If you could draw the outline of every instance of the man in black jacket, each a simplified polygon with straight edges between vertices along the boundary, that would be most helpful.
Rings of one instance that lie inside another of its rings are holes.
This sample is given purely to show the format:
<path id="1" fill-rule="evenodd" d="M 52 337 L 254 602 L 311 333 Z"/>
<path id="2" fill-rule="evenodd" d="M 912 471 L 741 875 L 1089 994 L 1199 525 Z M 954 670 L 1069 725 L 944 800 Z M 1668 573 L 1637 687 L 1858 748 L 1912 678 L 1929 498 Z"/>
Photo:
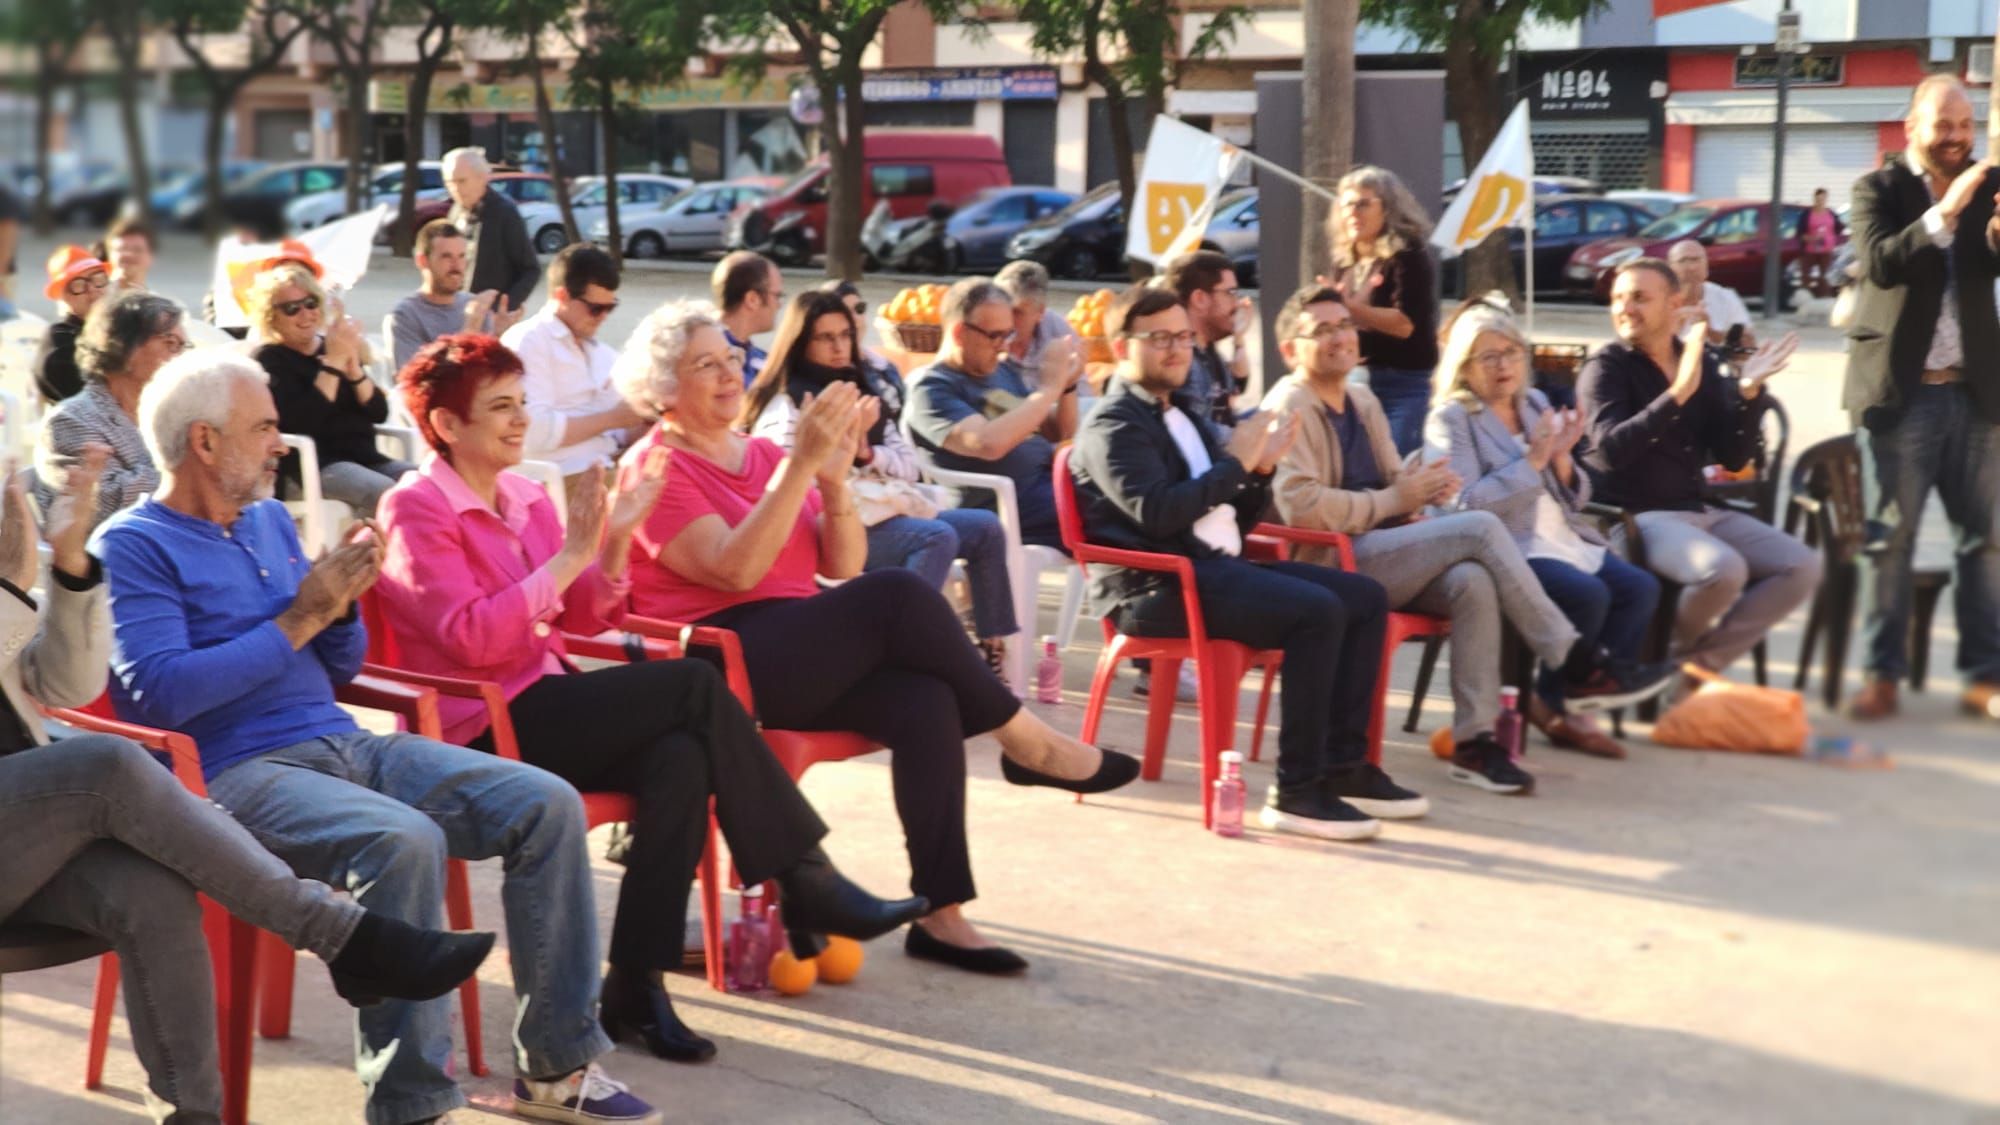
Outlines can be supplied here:
<path id="1" fill-rule="evenodd" d="M 1872 586 L 1866 625 L 1866 685 L 1849 706 L 1855 718 L 1881 719 L 1897 712 L 1896 683 L 1907 671 L 1906 641 L 1911 611 L 1911 564 L 1923 506 L 1935 486 L 1956 534 L 1955 604 L 1959 639 L 1958 667 L 1967 680 L 1962 706 L 1973 713 L 2000 719 L 2000 535 L 1994 524 L 2000 508 L 2000 317 L 1996 317 L 1995 283 L 2000 264 L 2000 223 L 1994 208 L 2000 176 L 1989 163 L 1972 163 L 1973 105 L 1956 78 L 1937 74 L 1917 85 L 1906 122 L 1909 146 L 1904 160 L 1859 179 L 1852 192 L 1852 226 L 1860 269 L 1843 402 L 1863 433 L 1872 466 L 1881 542 L 1871 554 Z"/>
<path id="2" fill-rule="evenodd" d="M 1427 812 L 1426 799 L 1397 785 L 1367 758 L 1367 737 L 1389 608 L 1381 585 L 1359 575 L 1297 562 L 1252 563 L 1241 558 L 1244 537 L 1268 504 L 1270 475 L 1297 431 L 1293 418 L 1255 417 L 1238 426 L 1226 448 L 1184 392 L 1196 337 L 1184 308 L 1169 290 L 1133 287 L 1114 302 L 1104 321 L 1118 365 L 1116 375 L 1079 433 L 1070 464 L 1086 539 L 1094 544 L 1186 556 L 1193 560 L 1198 600 L 1210 636 L 1284 653 L 1277 777 L 1260 818 L 1266 827 L 1332 839 L 1366 839 L 1380 833 L 1377 817 L 1408 818 Z M 1189 624 L 1176 580 L 1156 572 L 1093 565 L 1092 606 L 1131 636 L 1185 637 Z"/>
<path id="3" fill-rule="evenodd" d="M 490 187 L 491 171 L 482 149 L 471 147 L 449 151 L 441 161 L 447 189 L 454 203 L 447 220 L 467 237 L 472 268 L 468 291 L 480 294 L 493 289 L 507 297 L 509 308 L 524 309 L 542 270 L 522 218 L 512 200 Z"/>

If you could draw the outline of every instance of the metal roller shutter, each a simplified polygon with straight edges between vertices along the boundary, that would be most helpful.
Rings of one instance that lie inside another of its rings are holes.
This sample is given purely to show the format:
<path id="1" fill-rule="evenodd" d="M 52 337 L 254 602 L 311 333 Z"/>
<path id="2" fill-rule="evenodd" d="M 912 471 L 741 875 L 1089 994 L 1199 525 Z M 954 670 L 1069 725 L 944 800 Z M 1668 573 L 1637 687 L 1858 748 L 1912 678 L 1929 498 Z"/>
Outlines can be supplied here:
<path id="1" fill-rule="evenodd" d="M 1812 125 L 1787 128 L 1783 194 L 1786 202 L 1808 204 L 1814 188 L 1827 188 L 1833 207 L 1845 204 L 1854 181 L 1877 166 L 1877 128 L 1873 125 Z M 1768 126 L 1701 126 L 1696 132 L 1693 191 L 1702 198 L 1767 198 L 1771 187 L 1772 131 Z"/>

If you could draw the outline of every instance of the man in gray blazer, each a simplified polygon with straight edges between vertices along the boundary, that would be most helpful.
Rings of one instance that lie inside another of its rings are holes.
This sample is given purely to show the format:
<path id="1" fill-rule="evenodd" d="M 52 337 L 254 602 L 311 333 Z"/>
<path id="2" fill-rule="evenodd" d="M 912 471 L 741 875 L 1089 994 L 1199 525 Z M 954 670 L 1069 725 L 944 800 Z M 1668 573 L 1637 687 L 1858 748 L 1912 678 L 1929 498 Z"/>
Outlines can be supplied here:
<path id="1" fill-rule="evenodd" d="M 1934 75 L 1917 85 L 1906 122 L 1909 145 L 1904 159 L 1858 180 L 1852 192 L 1852 227 L 1860 270 L 1843 401 L 1861 430 L 1874 474 L 1876 518 L 1884 537 L 1871 553 L 1872 587 L 1866 622 L 1866 686 L 1849 704 L 1854 718 L 1887 718 L 1897 712 L 1896 682 L 1906 673 L 1912 561 L 1923 506 L 1935 486 L 1956 536 L 1955 606 L 1959 639 L 1958 668 L 1967 680 L 1961 703 L 1967 712 L 2000 720 L 2000 492 L 2000 316 L 1996 316 L 1995 287 L 2000 271 L 2000 219 L 1994 208 L 2000 173 L 1971 157 L 1975 134 L 1972 105 L 1961 82 L 1948 75 Z"/>

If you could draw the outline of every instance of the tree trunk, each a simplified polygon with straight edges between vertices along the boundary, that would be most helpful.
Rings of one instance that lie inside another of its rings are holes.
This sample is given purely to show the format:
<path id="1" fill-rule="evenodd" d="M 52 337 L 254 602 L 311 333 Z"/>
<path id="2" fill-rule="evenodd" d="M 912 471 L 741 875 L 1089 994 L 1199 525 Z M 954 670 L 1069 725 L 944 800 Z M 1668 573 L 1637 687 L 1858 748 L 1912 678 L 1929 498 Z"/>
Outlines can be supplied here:
<path id="1" fill-rule="evenodd" d="M 52 43 L 42 43 L 37 46 L 35 141 L 35 173 L 38 186 L 33 205 L 33 225 L 38 235 L 47 236 L 53 228 L 52 201 L 53 194 L 50 182 L 50 160 L 53 138 L 55 99 L 59 89 L 61 73 L 66 68 L 66 60 L 57 57 L 65 53 Z"/>
<path id="2" fill-rule="evenodd" d="M 624 246 L 620 218 L 617 174 L 621 158 L 618 130 L 617 108 L 613 88 L 609 82 L 599 82 L 598 87 L 598 107 L 603 134 L 604 172 L 606 197 L 607 248 L 622 271 Z"/>
<path id="3" fill-rule="evenodd" d="M 864 163 L 865 109 L 861 96 L 862 77 L 858 62 L 844 67 L 838 86 L 831 83 L 822 92 L 827 120 L 842 119 L 838 144 L 830 156 L 830 186 L 825 237 L 826 251 L 826 274 L 829 278 L 856 281 L 863 275 L 859 237 L 862 218 Z M 838 94 L 844 85 L 844 103 Z"/>
<path id="4" fill-rule="evenodd" d="M 408 92 L 404 127 L 405 169 L 399 198 L 397 215 L 392 228 L 392 252 L 399 257 L 412 256 L 416 232 L 414 218 L 420 175 L 419 164 L 423 156 L 423 128 L 428 112 L 428 103 L 436 73 L 451 45 L 452 25 L 448 19 L 439 24 L 431 24 L 419 37 L 419 49 Z M 424 46 L 433 32 L 442 36 L 434 48 Z"/>
<path id="5" fill-rule="evenodd" d="M 125 136 L 127 158 L 130 170 L 131 206 L 134 213 L 144 221 L 150 221 L 150 168 L 138 105 L 139 29 L 134 26 L 108 30 L 118 63 L 116 85 L 121 126 Z"/>
<path id="6" fill-rule="evenodd" d="M 367 96 L 367 85 L 372 69 L 371 51 L 359 50 L 352 55 L 353 65 L 345 71 L 346 92 L 347 182 L 346 191 L 347 213 L 352 214 L 361 209 L 368 197 L 367 187 L 372 167 L 369 150 L 370 127 Z"/>
<path id="7" fill-rule="evenodd" d="M 228 116 L 240 87 L 234 84 L 211 86 L 206 116 L 204 138 L 204 196 L 201 227 L 208 239 L 220 239 L 225 224 L 223 210 L 223 140 Z"/>
<path id="8" fill-rule="evenodd" d="M 527 33 L 527 59 L 532 77 L 538 127 L 543 135 L 548 157 L 548 170 L 568 242 L 575 242 L 580 237 L 571 206 L 567 177 L 563 169 L 560 149 L 540 51 L 539 39 L 542 28 L 532 24 Z M 535 231 L 528 234 L 533 238 Z"/>
<path id="9" fill-rule="evenodd" d="M 1482 158 L 1496 137 L 1503 119 L 1500 112 L 1502 99 L 1495 60 L 1479 54 L 1470 34 L 1456 34 L 1444 49 L 1447 101 L 1459 130 L 1461 148 L 1468 172 Z M 1471 296 L 1499 290 L 1513 300 L 1520 296 L 1510 259 L 1509 237 L 1500 230 L 1464 255 L 1465 296 Z"/>
<path id="10" fill-rule="evenodd" d="M 1358 13 L 1358 0 L 1304 0 L 1304 25 L 1307 37 L 1303 61 L 1302 101 L 1305 105 L 1302 174 L 1329 189 L 1353 163 L 1355 78 L 1354 46 Z M 1301 282 L 1328 271 L 1333 256 L 1329 225 L 1331 201 L 1306 191 L 1302 195 L 1299 277 Z"/>

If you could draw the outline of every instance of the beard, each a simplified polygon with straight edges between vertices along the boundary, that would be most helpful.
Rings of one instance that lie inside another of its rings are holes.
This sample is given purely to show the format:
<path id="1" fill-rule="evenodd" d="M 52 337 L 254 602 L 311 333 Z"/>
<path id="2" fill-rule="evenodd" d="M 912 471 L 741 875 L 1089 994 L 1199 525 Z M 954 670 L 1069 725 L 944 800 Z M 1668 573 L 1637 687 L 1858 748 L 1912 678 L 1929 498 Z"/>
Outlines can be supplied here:
<path id="1" fill-rule="evenodd" d="M 233 502 L 244 506 L 275 497 L 276 477 L 269 471 L 270 463 L 262 458 L 244 458 L 230 457 L 224 459 L 218 467 L 219 486 L 224 495 Z"/>
<path id="2" fill-rule="evenodd" d="M 1920 149 L 1921 160 L 1926 170 L 1935 173 L 1940 179 L 1950 179 L 1966 169 L 1972 162 L 1970 145 L 1953 142 L 1938 142 Z"/>

